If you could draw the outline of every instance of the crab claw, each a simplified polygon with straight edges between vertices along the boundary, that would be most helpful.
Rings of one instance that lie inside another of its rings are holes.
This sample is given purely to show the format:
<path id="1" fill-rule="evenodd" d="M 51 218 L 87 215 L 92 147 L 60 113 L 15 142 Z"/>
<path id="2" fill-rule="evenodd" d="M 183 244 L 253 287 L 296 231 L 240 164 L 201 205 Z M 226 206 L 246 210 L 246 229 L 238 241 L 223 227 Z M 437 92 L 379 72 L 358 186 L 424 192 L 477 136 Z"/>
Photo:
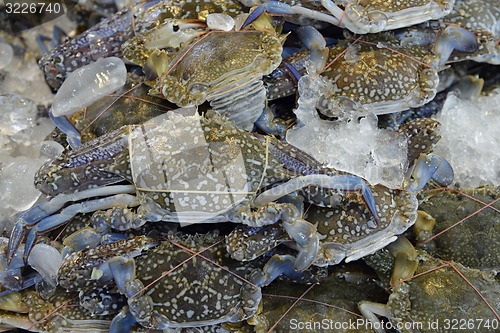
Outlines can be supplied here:
<path id="1" fill-rule="evenodd" d="M 135 261 L 133 258 L 115 257 L 108 261 L 108 265 L 111 272 L 118 288 L 123 293 L 128 297 L 132 297 L 138 290 L 131 290 L 129 283 L 135 279 Z"/>
<path id="2" fill-rule="evenodd" d="M 16 250 L 11 261 L 9 262 L 5 252 L 4 254 L 5 246 L 9 240 L 3 237 L 0 237 L 0 244 L 2 252 L 0 256 L 0 284 L 6 289 L 0 293 L 0 298 L 14 291 L 20 291 L 30 287 L 41 281 L 42 278 L 38 272 L 33 272 L 26 274 L 22 274 L 22 269 L 26 266 L 22 259 L 22 245 L 20 249 Z"/>
<path id="3" fill-rule="evenodd" d="M 265 3 L 258 6 L 250 13 L 245 21 L 241 27 L 242 29 L 249 25 L 255 21 L 265 12 L 276 14 L 291 15 L 296 13 L 291 9 L 290 5 L 281 2 L 275 1 L 271 1 Z"/>
<path id="4" fill-rule="evenodd" d="M 288 194 L 308 186 L 315 186 L 334 190 L 345 191 L 357 191 L 361 190 L 362 197 L 367 206 L 368 209 L 377 223 L 380 221 L 377 211 L 374 197 L 372 191 L 361 177 L 350 175 L 337 175 L 313 174 L 298 177 L 270 189 L 260 194 L 255 201 L 258 204 L 262 204 L 266 202 L 274 201 Z"/>
<path id="5" fill-rule="evenodd" d="M 278 255 L 276 254 L 265 264 L 262 270 L 258 269 L 252 272 L 249 278 L 250 281 L 259 287 L 264 287 L 268 285 L 272 282 L 278 277 L 283 274 L 293 279 L 300 279 L 304 273 L 296 269 L 295 264 L 295 260 L 293 256 L 287 255 Z"/>
<path id="6" fill-rule="evenodd" d="M 456 50 L 462 52 L 473 52 L 477 50 L 479 45 L 475 34 L 468 30 L 460 27 L 451 26 L 442 31 L 437 38 L 434 47 L 434 52 L 439 58 L 439 66 L 443 66 L 446 62 L 453 51 Z"/>
<path id="7" fill-rule="evenodd" d="M 39 243 L 34 246 L 28 259 L 28 264 L 40 274 L 44 280 L 48 283 L 54 288 L 57 284 L 57 277 L 59 268 L 63 260 L 61 253 L 56 249 L 50 245 L 46 244 Z"/>
<path id="8" fill-rule="evenodd" d="M 388 245 L 389 252 L 395 257 L 394 265 L 394 269 L 391 278 L 391 285 L 393 286 L 400 281 L 409 278 L 414 274 L 416 270 L 418 265 L 417 252 L 413 246 L 406 237 L 400 236 L 396 241 Z"/>
<path id="9" fill-rule="evenodd" d="M 15 224 L 13 229 L 12 229 L 11 233 L 7 247 L 7 265 L 10 266 L 16 252 L 20 245 L 25 233 L 25 225 L 19 222 Z"/>
<path id="10" fill-rule="evenodd" d="M 130 311 L 129 312 L 128 306 L 126 306 L 122 308 L 122 309 L 114 318 L 111 323 L 109 330 L 110 333 L 131 332 L 132 330 L 132 326 L 137 322 L 135 318 Z"/>
<path id="11" fill-rule="evenodd" d="M 49 111 L 49 116 L 52 121 L 56 127 L 64 133 L 67 137 L 67 141 L 72 149 L 76 149 L 77 147 L 81 146 L 81 134 L 74 126 L 65 116 L 61 116 L 57 117 L 53 115 L 52 110 Z"/>
<path id="12" fill-rule="evenodd" d="M 438 183 L 441 186 L 448 186 L 453 181 L 454 175 L 452 167 L 445 159 L 438 155 L 434 154 L 427 154 L 429 155 L 421 154 L 411 171 L 411 177 L 407 180 L 406 189 L 413 192 L 419 192 L 427 183 L 431 179 Z"/>
<path id="13" fill-rule="evenodd" d="M 278 136 L 286 133 L 288 126 L 287 122 L 280 120 L 282 119 L 275 118 L 275 113 L 274 108 L 266 107 L 255 123 L 255 126 L 267 134 L 270 134 Z"/>
<path id="14" fill-rule="evenodd" d="M 314 225 L 302 219 L 294 218 L 284 218 L 282 223 L 283 227 L 291 238 L 299 245 L 300 249 L 294 264 L 295 269 L 302 271 L 308 268 L 315 260 L 317 256 L 319 248 L 319 238 L 316 229 Z"/>
<path id="15" fill-rule="evenodd" d="M 167 20 L 166 23 L 148 32 L 148 37 L 144 46 L 150 50 L 168 48 L 177 48 L 192 41 L 193 39 L 202 35 L 205 33 L 206 23 L 195 19 L 183 19 L 181 20 Z"/>
<path id="16" fill-rule="evenodd" d="M 300 39 L 304 44 L 310 51 L 310 59 L 315 66 L 316 73 L 322 72 L 326 65 L 327 57 L 328 59 L 329 50 L 326 45 L 326 41 L 319 31 L 314 28 L 310 26 L 302 27 L 297 30 L 297 33 Z"/>

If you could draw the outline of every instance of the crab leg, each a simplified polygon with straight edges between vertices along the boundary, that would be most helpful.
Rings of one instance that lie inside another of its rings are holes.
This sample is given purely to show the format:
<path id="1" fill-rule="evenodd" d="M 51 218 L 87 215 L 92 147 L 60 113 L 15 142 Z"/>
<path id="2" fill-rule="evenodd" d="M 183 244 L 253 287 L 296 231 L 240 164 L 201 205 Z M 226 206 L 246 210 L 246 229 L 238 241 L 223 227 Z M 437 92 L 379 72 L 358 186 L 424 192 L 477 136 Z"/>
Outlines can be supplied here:
<path id="1" fill-rule="evenodd" d="M 391 318 L 391 314 L 387 306 L 387 305 L 369 301 L 362 301 L 358 303 L 358 307 L 362 315 L 366 318 L 372 323 L 374 327 L 374 331 L 377 333 L 385 333 L 386 331 L 380 327 L 384 327 L 383 326 L 379 319 L 376 315 L 383 316 L 387 318 Z"/>
<path id="2" fill-rule="evenodd" d="M 107 196 L 116 194 L 131 193 L 135 193 L 135 187 L 132 185 L 118 185 L 92 189 L 70 194 L 60 194 L 49 201 L 35 206 L 21 215 L 18 220 L 11 233 L 7 250 L 7 256 L 9 264 L 22 240 L 23 236 L 26 231 L 27 226 L 33 225 L 39 221 L 53 214 L 59 210 L 67 203 L 73 201 L 77 201 L 98 196 Z M 25 253 L 29 253 L 29 250 L 25 249 Z"/>
<path id="3" fill-rule="evenodd" d="M 57 117 L 53 115 L 52 110 L 49 111 L 49 116 L 52 121 L 56 127 L 64 133 L 67 137 L 67 141 L 72 149 L 75 149 L 81 146 L 81 134 L 67 118 L 66 116 L 61 116 Z"/>
<path id="4" fill-rule="evenodd" d="M 58 214 L 52 215 L 43 219 L 31 229 L 27 237 L 23 258 L 26 260 L 35 241 L 38 234 L 58 227 L 69 220 L 77 214 L 81 213 L 82 214 L 93 212 L 99 210 L 104 210 L 112 208 L 119 205 L 124 206 L 136 206 L 140 204 L 136 196 L 128 194 L 119 194 L 117 195 L 88 201 L 71 205 L 65 208 Z"/>
<path id="5" fill-rule="evenodd" d="M 132 327 L 137 321 L 130 311 L 129 312 L 128 306 L 126 306 L 122 308 L 122 309 L 114 318 L 111 323 L 109 331 L 110 333 L 131 332 L 132 328 Z"/>
<path id="6" fill-rule="evenodd" d="M 262 270 L 259 269 L 252 272 L 249 278 L 251 282 L 260 287 L 264 287 L 269 285 L 272 282 L 278 277 L 283 274 L 293 279 L 299 279 L 303 276 L 303 272 L 297 270 L 295 266 L 295 260 L 293 256 L 287 255 L 274 255 L 265 265 Z"/>
<path id="7" fill-rule="evenodd" d="M 435 154 L 427 154 L 429 155 L 422 154 L 418 159 L 414 167 L 411 171 L 411 176 L 406 187 L 409 191 L 416 192 L 420 191 L 427 183 L 431 178 L 441 186 L 448 186 L 453 181 L 454 175 L 451 165 L 443 158 Z"/>
<path id="8" fill-rule="evenodd" d="M 2 252 L 0 259 L 0 284 L 7 289 L 1 292 L 0 293 L 0 298 L 15 291 L 21 291 L 34 285 L 42 280 L 41 276 L 37 272 L 33 272 L 27 275 L 22 276 L 21 270 L 25 265 L 21 258 L 23 249 L 21 248 L 16 251 L 15 255 L 9 267 L 8 268 L 7 259 Z M 0 241 L 3 248 L 8 243 L 8 239 L 2 237 Z"/>
<path id="9" fill-rule="evenodd" d="M 346 191 L 354 191 L 361 190 L 363 198 L 370 212 L 374 217 L 376 221 L 379 221 L 374 197 L 372 192 L 366 183 L 365 183 L 361 177 L 344 175 L 331 176 L 323 174 L 314 174 L 310 175 L 306 175 L 295 178 L 287 182 L 272 188 L 264 192 L 257 197 L 255 201 L 257 204 L 261 204 L 265 202 L 274 201 L 285 195 L 301 189 L 308 186 L 316 186 L 335 190 Z"/>
<path id="10" fill-rule="evenodd" d="M 438 56 L 439 62 L 439 66 L 443 66 L 446 62 L 451 54 L 454 50 L 471 53 L 477 50 L 479 46 L 478 42 L 474 33 L 466 29 L 458 27 L 450 26 L 443 30 L 438 36 L 434 48 L 434 53 Z"/>

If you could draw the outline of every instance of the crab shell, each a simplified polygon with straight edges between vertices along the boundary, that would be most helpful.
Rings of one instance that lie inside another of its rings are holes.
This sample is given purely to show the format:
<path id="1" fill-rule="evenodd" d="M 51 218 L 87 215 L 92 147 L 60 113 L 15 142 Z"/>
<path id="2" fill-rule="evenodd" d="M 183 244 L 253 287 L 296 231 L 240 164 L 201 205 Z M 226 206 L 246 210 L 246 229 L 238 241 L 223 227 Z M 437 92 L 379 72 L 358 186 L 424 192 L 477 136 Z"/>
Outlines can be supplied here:
<path id="1" fill-rule="evenodd" d="M 326 90 L 321 97 L 317 106 L 321 112 L 327 115 L 334 107 L 336 101 L 347 98 L 366 108 L 378 114 L 392 113 L 421 106 L 433 99 L 436 93 L 439 81 L 437 70 L 432 66 L 433 56 L 421 47 L 413 45 L 399 45 L 399 41 L 394 39 L 389 35 L 379 34 L 375 37 L 365 36 L 353 42 L 341 42 L 330 50 L 327 65 L 321 76 L 326 83 Z"/>
<path id="2" fill-rule="evenodd" d="M 355 33 L 373 33 L 407 27 L 416 24 L 433 19 L 438 19 L 450 13 L 456 0 L 428 0 L 406 1 L 377 1 L 355 0 L 349 2 L 345 9 L 345 15 L 349 20 L 345 22 L 346 28 Z"/>
<path id="3" fill-rule="evenodd" d="M 156 50 L 150 56 L 145 66 L 145 72 L 155 86 L 150 93 L 159 95 L 181 107 L 200 105 L 206 101 L 210 102 L 212 107 L 241 127 L 250 130 L 264 108 L 265 98 L 266 93 L 261 78 L 276 69 L 281 61 L 282 44 L 286 36 L 278 36 L 274 32 L 247 30 L 243 31 L 212 31 L 187 45 L 172 58 L 163 50 Z"/>
<path id="4" fill-rule="evenodd" d="M 392 316 L 391 321 L 416 322 L 425 323 L 422 332 L 449 332 L 441 326 L 438 330 L 426 328 L 426 323 L 439 322 L 444 322 L 448 320 L 464 318 L 481 318 L 486 321 L 496 321 L 498 317 L 492 309 L 500 309 L 500 292 L 499 283 L 491 272 L 468 268 L 458 263 L 451 263 L 455 267 L 446 266 L 436 270 L 443 262 L 420 251 L 420 263 L 413 279 L 407 282 L 400 283 L 395 286 L 387 304 Z M 489 329 L 481 327 L 477 332 L 489 331 Z M 431 311 L 438 306 L 441 311 Z M 472 289 L 469 283 L 474 286 L 477 292 Z M 492 308 L 487 306 L 487 301 Z M 463 276 L 458 274 L 457 269 Z"/>
<path id="5" fill-rule="evenodd" d="M 346 262 L 353 261 L 379 250 L 395 240 L 397 235 L 401 234 L 414 224 L 416 220 L 418 203 L 415 195 L 409 191 L 389 189 L 377 184 L 372 190 L 380 218 L 377 224 L 363 203 L 356 200 L 347 200 L 344 204 L 331 208 L 312 206 L 305 215 L 312 223 L 316 222 L 318 232 L 322 235 L 321 248 L 314 264 L 321 266 L 336 264 L 345 258 Z"/>
<path id="6" fill-rule="evenodd" d="M 259 287 L 251 284 L 245 280 L 245 276 L 252 271 L 250 267 L 230 258 L 221 239 L 208 234 L 189 236 L 182 238 L 173 238 L 150 250 L 135 259 L 136 285 L 141 291 L 128 299 L 129 309 L 139 323 L 147 328 L 164 329 L 178 327 L 194 327 L 229 322 L 235 322 L 244 320 L 255 314 L 262 296 Z M 193 254 L 201 251 L 201 255 L 193 257 Z"/>
<path id="7" fill-rule="evenodd" d="M 194 223 L 202 221 L 218 222 L 227 220 L 222 215 L 238 205 L 250 202 L 255 196 L 258 189 L 280 180 L 287 179 L 290 175 L 283 165 L 270 151 L 272 138 L 267 139 L 247 133 L 215 115 L 208 119 L 197 116 L 186 117 L 170 112 L 140 125 L 123 127 L 119 130 L 109 133 L 83 145 L 77 150 L 67 152 L 41 168 L 35 177 L 35 184 L 38 189 L 52 196 L 96 188 L 127 180 L 135 185 L 137 196 L 141 203 L 140 213 L 144 213 L 149 221 L 164 220 L 174 222 L 185 222 Z"/>

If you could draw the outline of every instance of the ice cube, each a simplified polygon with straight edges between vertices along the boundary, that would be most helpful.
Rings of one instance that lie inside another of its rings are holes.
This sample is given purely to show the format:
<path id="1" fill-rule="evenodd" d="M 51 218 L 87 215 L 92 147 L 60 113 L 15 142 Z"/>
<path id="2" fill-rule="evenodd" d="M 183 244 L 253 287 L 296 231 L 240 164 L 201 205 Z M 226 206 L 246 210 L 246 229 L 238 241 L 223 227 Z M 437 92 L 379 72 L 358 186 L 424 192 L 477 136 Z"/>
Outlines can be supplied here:
<path id="1" fill-rule="evenodd" d="M 498 107 L 500 103 L 500 89 L 496 89 L 487 96 L 479 96 L 468 99 L 462 99 L 453 93 L 449 94 L 441 112 L 435 117 L 442 124 L 441 133 L 442 138 L 434 148 L 434 152 L 444 158 L 452 165 L 455 175 L 455 181 L 465 187 L 476 187 L 482 185 L 500 186 L 500 136 L 500 113 Z"/>
<path id="2" fill-rule="evenodd" d="M 70 115 L 83 108 L 91 104 L 103 96 L 112 93 L 125 84 L 127 75 L 126 67 L 123 61 L 116 57 L 100 58 L 95 62 L 80 68 L 71 73 L 60 88 L 55 97 L 52 106 L 52 112 L 54 116 Z"/>

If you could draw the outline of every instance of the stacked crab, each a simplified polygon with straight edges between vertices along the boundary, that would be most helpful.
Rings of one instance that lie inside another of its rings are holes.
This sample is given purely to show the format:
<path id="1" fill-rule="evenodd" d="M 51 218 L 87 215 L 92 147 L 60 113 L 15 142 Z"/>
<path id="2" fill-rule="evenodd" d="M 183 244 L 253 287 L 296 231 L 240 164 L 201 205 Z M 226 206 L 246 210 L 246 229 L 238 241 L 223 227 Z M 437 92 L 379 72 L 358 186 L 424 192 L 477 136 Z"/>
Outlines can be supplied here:
<path id="1" fill-rule="evenodd" d="M 52 137 L 67 148 L 35 174 L 35 187 L 49 198 L 22 213 L 0 249 L 1 328 L 18 327 L 35 331 L 112 331 L 178 330 L 212 332 L 285 331 L 296 328 L 337 329 L 363 331 L 383 332 L 386 327 L 408 332 L 415 328 L 424 331 L 449 330 L 463 319 L 480 318 L 473 328 L 485 332 L 499 324 L 500 288 L 490 269 L 498 269 L 498 189 L 486 188 L 469 193 L 438 188 L 453 183 L 453 170 L 447 161 L 430 151 L 440 138 L 438 121 L 420 116 L 439 90 L 451 89 L 454 79 L 446 80 L 439 74 L 455 62 L 469 59 L 499 64 L 498 9 L 491 1 L 417 1 L 410 4 L 354 1 L 338 5 L 327 0 L 291 5 L 278 2 L 259 4 L 249 13 L 243 4 L 229 1 L 149 2 L 127 7 L 45 54 L 39 62 L 49 84 L 57 93 L 50 116 L 58 128 Z M 379 132 L 402 141 L 397 181 L 379 183 L 356 171 L 335 169 L 308 147 L 294 147 L 291 133 L 310 126 L 305 140 L 351 123 L 417 107 L 410 116 L 385 118 L 391 126 Z M 457 204 L 465 196 L 481 203 L 494 199 L 484 217 L 467 230 L 460 248 L 433 230 L 448 230 L 419 208 L 446 222 L 449 215 L 439 209 L 454 206 L 473 212 L 477 207 Z M 309 292 L 316 298 L 284 321 L 286 303 L 272 301 L 284 293 L 302 298 Z M 317 308 L 320 302 L 332 303 L 350 313 Z M 121 78 L 102 64 L 129 71 Z M 447 304 L 441 313 L 432 313 L 433 304 Z M 440 260 L 412 246 L 418 244 Z M 475 290 L 483 300 L 470 300 Z M 390 297 L 379 286 L 390 287 Z M 486 238 L 480 247 L 476 237 Z"/>

